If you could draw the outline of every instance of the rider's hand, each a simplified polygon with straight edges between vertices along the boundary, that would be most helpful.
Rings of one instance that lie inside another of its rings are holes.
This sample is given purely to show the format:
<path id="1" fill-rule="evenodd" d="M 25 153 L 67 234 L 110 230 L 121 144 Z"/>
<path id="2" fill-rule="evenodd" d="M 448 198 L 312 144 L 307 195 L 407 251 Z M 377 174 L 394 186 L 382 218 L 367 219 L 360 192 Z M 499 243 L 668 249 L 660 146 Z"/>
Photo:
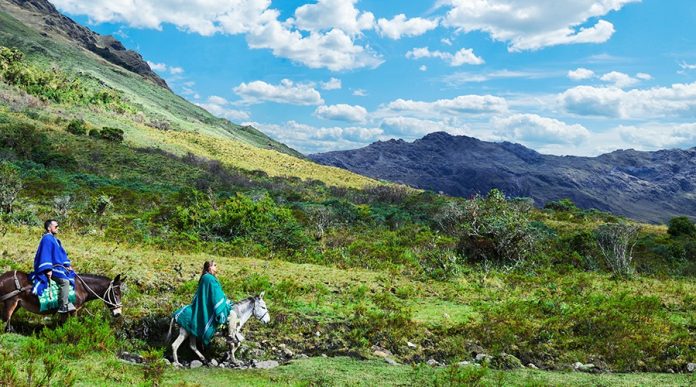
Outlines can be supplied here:
<path id="1" fill-rule="evenodd" d="M 46 275 L 49 280 L 51 279 L 52 275 L 52 271 L 50 270 L 46 272 Z"/>

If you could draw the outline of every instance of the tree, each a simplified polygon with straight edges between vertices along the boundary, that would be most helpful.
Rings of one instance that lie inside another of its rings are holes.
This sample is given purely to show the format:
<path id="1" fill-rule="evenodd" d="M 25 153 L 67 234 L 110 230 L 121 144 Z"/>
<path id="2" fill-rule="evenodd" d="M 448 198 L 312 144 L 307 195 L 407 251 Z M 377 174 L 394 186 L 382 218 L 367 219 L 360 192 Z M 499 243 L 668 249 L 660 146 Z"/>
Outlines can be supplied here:
<path id="1" fill-rule="evenodd" d="M 631 265 L 633 248 L 634 248 L 639 227 L 637 225 L 628 223 L 610 223 L 599 226 L 595 231 L 597 243 L 608 265 L 614 274 L 623 277 L 630 277 L 633 273 L 633 269 Z"/>
<path id="2" fill-rule="evenodd" d="M 6 162 L 0 162 L 0 210 L 5 213 L 11 213 L 13 205 L 17 198 L 19 193 L 23 187 L 22 181 L 19 175 L 18 169 L 11 164 Z"/>
<path id="3" fill-rule="evenodd" d="M 668 224 L 668 232 L 672 237 L 687 236 L 696 237 L 696 226 L 688 217 L 684 216 L 675 217 L 670 220 Z"/>

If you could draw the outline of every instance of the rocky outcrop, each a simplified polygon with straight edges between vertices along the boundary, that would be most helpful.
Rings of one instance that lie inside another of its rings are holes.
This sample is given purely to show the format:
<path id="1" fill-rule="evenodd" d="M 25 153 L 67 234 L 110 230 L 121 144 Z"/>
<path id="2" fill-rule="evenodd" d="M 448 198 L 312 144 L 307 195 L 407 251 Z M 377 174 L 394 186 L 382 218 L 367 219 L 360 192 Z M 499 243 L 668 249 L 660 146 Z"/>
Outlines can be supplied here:
<path id="1" fill-rule="evenodd" d="M 315 154 L 308 157 L 320 163 L 339 167 L 374 178 L 382 179 L 456 196 L 467 197 L 496 188 L 502 189 L 507 195 L 531 197 L 539 207 L 550 201 L 569 198 L 582 208 L 595 208 L 649 222 L 664 222 L 674 216 L 686 215 L 696 219 L 696 148 L 685 150 L 664 150 L 653 152 L 643 152 L 632 150 L 621 150 L 595 157 L 556 156 L 544 155 L 518 144 L 485 142 L 468 136 L 452 136 L 443 132 L 436 132 L 415 141 L 392 140 L 374 143 L 362 149 Z"/>
<path id="2" fill-rule="evenodd" d="M 168 89 L 166 82 L 155 73 L 139 53 L 125 48 L 120 41 L 109 35 L 104 36 L 96 33 L 87 28 L 82 26 L 60 13 L 52 4 L 45 0 L 0 0 L 0 9 L 4 10 L 25 21 L 30 17 L 34 25 L 46 35 L 61 35 L 80 46 L 98 55 L 108 61 L 127 70 L 138 74 L 160 86 Z M 9 6 L 2 7 L 2 2 Z M 17 11 L 23 11 L 21 16 Z"/>

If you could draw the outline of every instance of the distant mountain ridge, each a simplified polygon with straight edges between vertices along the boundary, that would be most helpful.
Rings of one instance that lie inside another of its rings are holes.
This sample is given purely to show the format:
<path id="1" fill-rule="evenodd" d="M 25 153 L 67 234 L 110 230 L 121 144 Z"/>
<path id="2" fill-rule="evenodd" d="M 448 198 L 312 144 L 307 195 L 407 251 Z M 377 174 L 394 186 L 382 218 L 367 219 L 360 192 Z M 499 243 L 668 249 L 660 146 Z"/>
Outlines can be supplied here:
<path id="1" fill-rule="evenodd" d="M 495 188 L 501 189 L 509 196 L 532 197 L 537 205 L 569 197 L 582 208 L 594 208 L 650 222 L 664 222 L 674 216 L 686 215 L 696 219 L 696 147 L 686 150 L 663 150 L 652 152 L 620 150 L 594 157 L 558 156 L 544 155 L 518 144 L 485 142 L 468 136 L 453 136 L 443 132 L 435 132 L 413 142 L 394 140 L 374 143 L 361 149 L 314 154 L 308 157 L 322 164 L 339 167 L 371 177 L 410 185 L 419 188 L 443 192 L 450 195 L 466 197 Z"/>
<path id="2" fill-rule="evenodd" d="M 13 15 L 20 17 L 23 22 L 33 22 L 35 27 L 44 34 L 58 34 L 114 64 L 142 76 L 160 86 L 168 88 L 167 83 L 153 71 L 139 53 L 125 48 L 120 41 L 109 35 L 104 36 L 94 32 L 76 23 L 71 19 L 61 14 L 52 4 L 45 0 L 7 0 L 5 7 L 14 5 L 26 12 L 25 17 L 21 17 L 21 13 L 17 9 L 11 10 Z M 0 10 L 4 5 L 0 3 Z"/>

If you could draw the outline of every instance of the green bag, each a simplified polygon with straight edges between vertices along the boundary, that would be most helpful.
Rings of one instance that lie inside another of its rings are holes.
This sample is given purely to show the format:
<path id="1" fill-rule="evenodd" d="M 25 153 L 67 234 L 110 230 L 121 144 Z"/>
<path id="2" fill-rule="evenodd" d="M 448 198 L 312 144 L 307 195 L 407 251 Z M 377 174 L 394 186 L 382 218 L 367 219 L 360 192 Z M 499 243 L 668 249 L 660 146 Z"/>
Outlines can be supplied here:
<path id="1" fill-rule="evenodd" d="M 48 288 L 44 290 L 43 294 L 39 297 L 40 307 L 40 312 L 44 312 L 57 309 L 60 307 L 59 288 L 58 284 L 54 281 L 51 280 Z M 74 303 L 76 302 L 76 297 L 74 289 L 71 286 L 69 294 L 69 302 Z"/>

